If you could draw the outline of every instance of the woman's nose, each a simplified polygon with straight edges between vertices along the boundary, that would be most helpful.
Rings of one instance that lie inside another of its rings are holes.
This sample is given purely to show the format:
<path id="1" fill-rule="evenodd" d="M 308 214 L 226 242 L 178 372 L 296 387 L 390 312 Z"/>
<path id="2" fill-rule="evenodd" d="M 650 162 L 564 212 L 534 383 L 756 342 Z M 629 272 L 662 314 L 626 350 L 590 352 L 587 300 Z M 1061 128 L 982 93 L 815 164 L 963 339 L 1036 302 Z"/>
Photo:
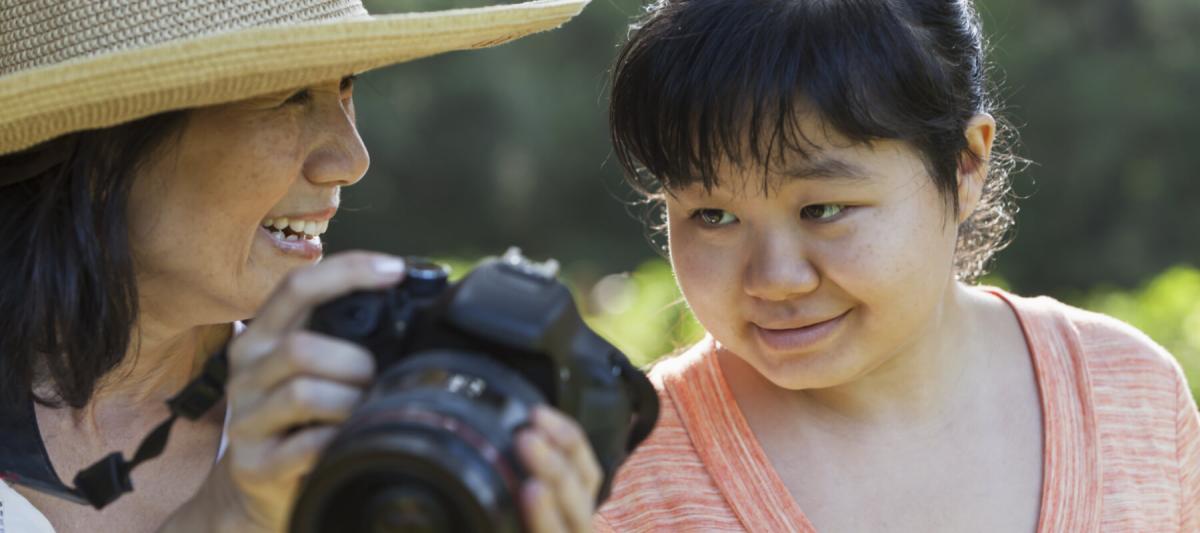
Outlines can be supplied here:
<path id="1" fill-rule="evenodd" d="M 314 123 L 316 142 L 305 163 L 304 176 L 312 183 L 322 185 L 350 186 L 360 180 L 365 174 L 369 165 L 369 156 L 356 128 L 352 102 L 339 100 L 335 102 L 322 102 L 314 112 Z"/>
<path id="2" fill-rule="evenodd" d="M 813 292 L 820 285 L 820 275 L 807 255 L 803 245 L 794 235 L 774 235 L 760 240 L 752 249 L 744 270 L 743 289 L 746 294 L 755 298 L 768 301 L 782 301 Z"/>

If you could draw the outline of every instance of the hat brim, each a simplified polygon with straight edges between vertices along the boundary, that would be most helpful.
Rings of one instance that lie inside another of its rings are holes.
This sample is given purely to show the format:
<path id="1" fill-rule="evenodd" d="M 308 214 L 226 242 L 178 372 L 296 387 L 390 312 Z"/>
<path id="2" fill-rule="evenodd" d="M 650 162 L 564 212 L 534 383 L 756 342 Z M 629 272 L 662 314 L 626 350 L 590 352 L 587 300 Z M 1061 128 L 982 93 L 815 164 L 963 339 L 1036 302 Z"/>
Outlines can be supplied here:
<path id="1" fill-rule="evenodd" d="M 107 127 L 166 111 L 222 103 L 289 89 L 450 51 L 484 48 L 508 42 L 530 34 L 557 27 L 578 14 L 590 0 L 542 0 L 517 4 L 432 12 L 375 16 L 354 20 L 310 23 L 227 32 L 158 46 L 123 51 L 29 70 L 0 78 L 0 154 L 15 152 L 72 131 Z"/>

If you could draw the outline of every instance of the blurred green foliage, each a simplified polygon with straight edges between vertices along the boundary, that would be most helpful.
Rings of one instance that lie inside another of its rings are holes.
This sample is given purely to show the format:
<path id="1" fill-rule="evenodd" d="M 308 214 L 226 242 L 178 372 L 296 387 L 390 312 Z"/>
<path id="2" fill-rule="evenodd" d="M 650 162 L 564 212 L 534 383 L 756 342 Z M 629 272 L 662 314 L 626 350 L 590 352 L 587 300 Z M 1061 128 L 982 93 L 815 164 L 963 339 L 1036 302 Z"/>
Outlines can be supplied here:
<path id="1" fill-rule="evenodd" d="M 582 315 L 589 326 L 620 349 L 638 366 L 645 367 L 661 356 L 670 354 L 687 347 L 699 340 L 704 332 L 687 307 L 678 288 L 669 264 L 663 259 L 650 259 L 631 272 L 608 275 L 596 280 L 589 275 L 569 268 L 560 275 L 570 289 Z M 438 257 L 437 261 L 451 268 L 451 281 L 456 281 L 472 269 L 479 261 L 453 257 Z"/>
<path id="2" fill-rule="evenodd" d="M 705 333 L 688 309 L 677 286 L 669 264 L 660 258 L 644 262 L 632 272 L 606 276 L 590 286 L 582 282 L 569 271 L 564 274 L 588 325 L 628 355 L 635 364 L 645 367 L 660 357 L 675 353 L 700 340 Z M 1131 290 L 1103 287 L 1069 296 L 1066 303 L 1112 316 L 1135 326 L 1169 351 L 1182 365 L 1195 397 L 1200 401 L 1200 269 L 1180 266 L 1169 269 L 1138 288 Z M 452 265 L 456 276 L 469 271 L 473 261 L 452 259 L 445 262 Z M 1008 289 L 1008 282 L 996 276 L 989 276 L 982 283 Z"/>
<path id="3" fill-rule="evenodd" d="M 635 364 L 645 367 L 659 357 L 679 351 L 700 340 L 704 332 L 687 307 L 678 288 L 669 264 L 659 259 L 646 261 L 630 274 L 619 274 L 602 279 L 589 291 L 575 291 L 581 295 L 586 320 L 590 326 L 628 355 Z"/>
<path id="4" fill-rule="evenodd" d="M 359 126 L 373 159 L 367 179 L 345 192 L 344 209 L 327 239 L 336 248 L 374 248 L 406 253 L 475 257 L 517 244 L 533 255 L 558 257 L 566 265 L 591 270 L 595 276 L 632 270 L 656 253 L 642 239 L 642 225 L 612 155 L 606 128 L 609 68 L 631 20 L 643 10 L 644 0 L 593 0 L 580 16 L 558 29 L 491 49 L 447 54 L 366 73 L 358 85 Z M 995 269 L 1018 293 L 1061 295 L 1106 283 L 1130 289 L 1175 264 L 1200 265 L 1200 179 L 1196 179 L 1194 149 L 1200 142 L 1200 104 L 1200 0 L 976 0 L 991 50 L 1003 113 L 1021 134 L 1017 153 L 1034 162 L 1014 179 L 1021 206 L 1013 245 L 998 257 Z M 380 13 L 486 5 L 498 0 L 367 0 L 367 8 Z"/>
<path id="5" fill-rule="evenodd" d="M 1014 244 L 1000 256 L 996 269 L 1020 292 L 1060 295 L 1108 283 L 1130 289 L 1175 264 L 1200 265 L 1200 180 L 1196 179 L 1196 147 L 1200 134 L 1192 125 L 1200 120 L 1200 38 L 1200 2 L 1193 0 L 976 0 L 991 48 L 1006 114 L 1021 133 L 1018 153 L 1035 163 L 1016 178 L 1016 190 L 1023 196 Z"/>
<path id="6" fill-rule="evenodd" d="M 360 130 L 373 159 L 364 182 L 345 191 L 342 212 L 326 237 L 330 251 L 365 248 L 442 257 L 476 257 L 518 244 L 532 257 L 558 257 L 592 325 L 643 364 L 693 341 L 701 332 L 682 305 L 670 271 L 643 237 L 640 213 L 612 157 L 606 126 L 607 80 L 611 63 L 631 21 L 643 9 L 643 0 L 594 0 L 579 17 L 559 29 L 492 49 L 448 54 L 366 73 L 356 91 Z M 1020 206 L 1014 243 L 998 257 L 990 283 L 1023 294 L 1046 294 L 1129 321 L 1168 348 L 1185 364 L 1194 387 L 1200 380 L 1197 270 L 1169 265 L 1200 265 L 1200 179 L 1195 179 L 1195 146 L 1200 145 L 1200 58 L 1200 1 L 1191 0 L 975 0 L 988 36 L 1004 115 L 1021 134 L 1016 152 L 1034 163 L 1014 179 Z M 487 5 L 493 0 L 365 0 L 369 11 L 380 13 Z"/>

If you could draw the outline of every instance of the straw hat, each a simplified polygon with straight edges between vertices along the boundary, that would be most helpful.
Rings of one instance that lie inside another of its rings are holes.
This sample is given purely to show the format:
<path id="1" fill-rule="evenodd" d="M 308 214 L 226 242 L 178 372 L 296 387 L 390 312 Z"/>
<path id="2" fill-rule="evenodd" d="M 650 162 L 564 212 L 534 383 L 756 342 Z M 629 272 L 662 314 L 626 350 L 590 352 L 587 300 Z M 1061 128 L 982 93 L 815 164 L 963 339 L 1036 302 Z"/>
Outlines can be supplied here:
<path id="1" fill-rule="evenodd" d="M 21 150 L 69 132 L 110 126 L 170 110 L 228 102 L 303 86 L 448 51 L 489 47 L 559 26 L 580 12 L 589 0 L 539 0 L 519 4 L 380 16 L 369 15 L 358 0 L 0 0 L 0 155 Z"/>

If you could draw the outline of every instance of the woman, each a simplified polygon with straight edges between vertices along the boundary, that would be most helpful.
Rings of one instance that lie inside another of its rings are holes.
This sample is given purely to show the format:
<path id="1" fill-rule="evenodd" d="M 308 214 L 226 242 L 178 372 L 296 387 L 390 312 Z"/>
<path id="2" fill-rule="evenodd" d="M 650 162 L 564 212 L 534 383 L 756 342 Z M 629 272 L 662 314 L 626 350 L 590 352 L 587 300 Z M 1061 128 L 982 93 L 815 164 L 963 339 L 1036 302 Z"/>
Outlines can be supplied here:
<path id="1" fill-rule="evenodd" d="M 812 531 L 1200 531 L 1200 418 L 1184 377 L 1169 354 L 1130 326 L 1044 298 L 1031 299 L 973 285 L 1013 224 L 1006 177 L 1013 158 L 1003 151 L 977 17 L 969 0 L 826 1 L 814 0 L 661 0 L 635 24 L 615 66 L 610 117 L 615 150 L 637 186 L 664 205 L 669 254 L 682 293 L 708 336 L 685 353 L 659 363 L 651 372 L 663 402 L 658 428 L 618 475 L 614 492 L 596 522 L 599 530 Z"/>
<path id="2" fill-rule="evenodd" d="M 360 398 L 373 373 L 373 357 L 357 346 L 302 330 L 305 316 L 316 304 L 352 290 L 383 287 L 400 281 L 405 267 L 395 256 L 358 252 L 322 259 L 321 236 L 338 207 L 340 189 L 360 180 L 369 160 L 355 127 L 351 73 L 451 50 L 489 46 L 557 26 L 578 13 L 587 0 L 563 0 L 434 13 L 372 17 L 352 0 L 116 1 L 82 3 L 65 10 L 59 2 L 29 1 L 6 4 L 0 25 L 0 226 L 8 235 L 0 244 L 0 384 L 4 396 L 0 450 L 9 484 L 0 482 L 0 531 L 278 531 L 284 529 L 300 479 Z M 579 427 L 561 415 L 545 409 L 517 444 L 532 479 L 522 487 L 521 504 L 531 530 L 587 530 L 600 473 Z M 229 346 L 228 402 L 199 420 L 177 424 L 162 456 L 133 471 L 134 491 L 100 511 L 30 489 L 63 489 L 63 480 L 115 449 L 130 457 L 143 436 L 168 414 L 164 402 L 197 374 L 205 360 L 243 328 Z"/>

